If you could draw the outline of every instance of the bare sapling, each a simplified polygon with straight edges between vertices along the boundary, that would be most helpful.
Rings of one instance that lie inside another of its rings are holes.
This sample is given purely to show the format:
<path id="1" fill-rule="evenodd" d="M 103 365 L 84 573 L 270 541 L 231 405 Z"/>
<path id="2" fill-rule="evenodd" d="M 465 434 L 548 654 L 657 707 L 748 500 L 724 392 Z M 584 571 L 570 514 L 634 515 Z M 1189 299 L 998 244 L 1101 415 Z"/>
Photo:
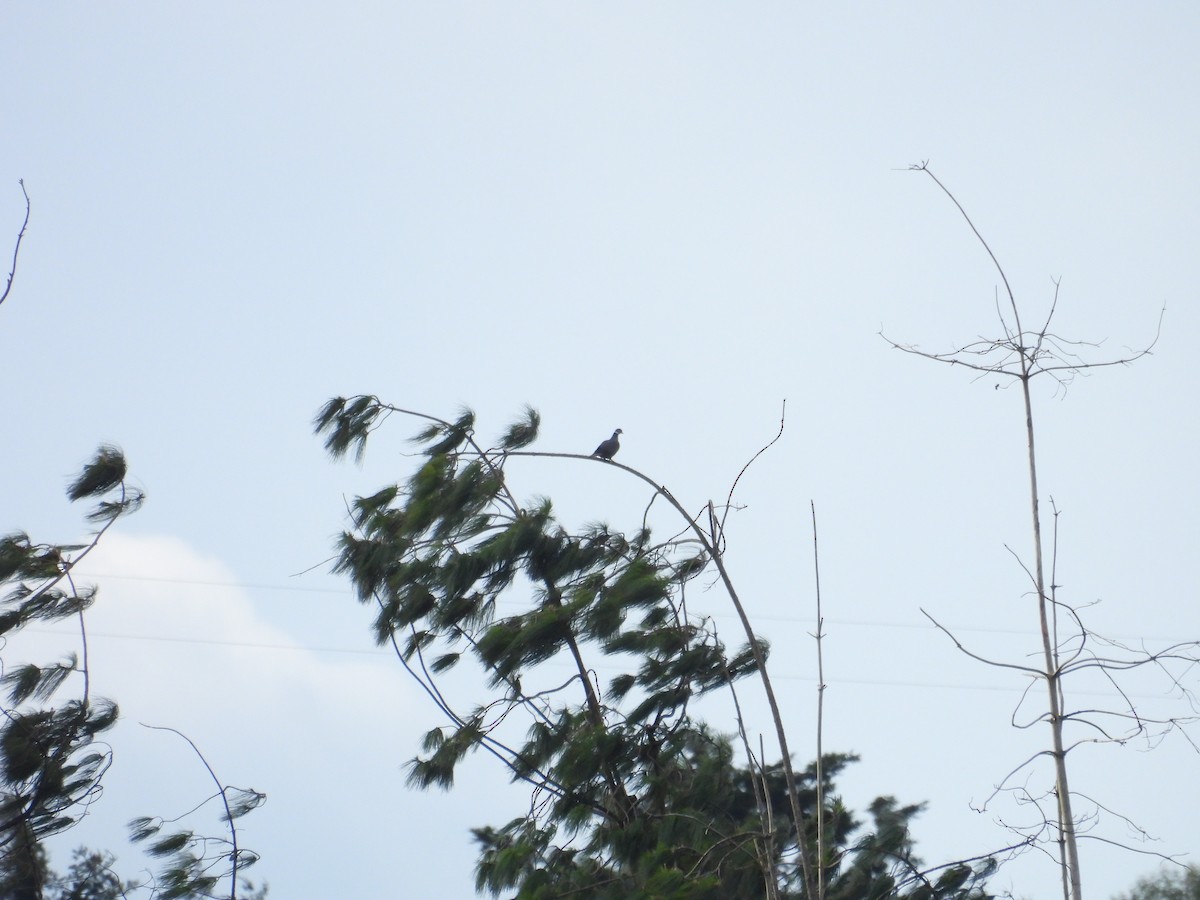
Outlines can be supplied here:
<path id="1" fill-rule="evenodd" d="M 965 654 L 988 665 L 1020 673 L 1030 680 L 1013 720 L 1014 727 L 1027 728 L 1046 723 L 1050 747 L 1025 760 L 1002 779 L 989 801 L 1004 791 L 1035 811 L 1032 823 L 1003 823 L 1021 837 L 1016 850 L 1038 849 L 1051 854 L 1060 868 L 1064 900 L 1083 900 L 1079 844 L 1084 838 L 1118 844 L 1141 853 L 1147 851 L 1096 831 L 1100 812 L 1112 813 L 1105 805 L 1070 785 L 1070 754 L 1088 744 L 1125 744 L 1140 738 L 1152 747 L 1168 733 L 1180 733 L 1195 747 L 1186 729 L 1197 721 L 1195 698 L 1182 677 L 1200 658 L 1198 641 L 1180 642 L 1157 650 L 1129 647 L 1101 637 L 1086 627 L 1079 605 L 1062 600 L 1056 579 L 1059 510 L 1049 498 L 1053 516 L 1051 535 L 1047 535 L 1039 479 L 1032 385 L 1035 379 L 1048 378 L 1062 391 L 1077 377 L 1099 368 L 1128 365 L 1150 354 L 1158 340 L 1162 313 L 1154 337 L 1146 347 L 1110 360 L 1088 360 L 1082 354 L 1100 346 L 1096 343 L 1066 339 L 1052 330 L 1061 285 L 1056 279 L 1046 314 L 1033 327 L 1027 326 L 1005 270 L 955 195 L 923 163 L 910 168 L 927 175 L 954 204 L 989 257 L 1001 281 L 1003 300 L 995 305 L 1000 335 L 990 339 L 982 338 L 947 352 L 933 353 L 883 337 L 896 350 L 1000 379 L 1019 386 L 1026 452 L 1032 557 L 1013 553 L 1029 581 L 1040 638 L 1037 663 L 1000 661 L 968 648 L 927 610 L 921 612 Z M 1150 716 L 1140 712 L 1125 680 L 1140 669 L 1166 678 L 1168 687 L 1183 698 L 1187 713 L 1181 716 Z M 1076 708 L 1066 700 L 1068 682 L 1098 675 L 1116 696 L 1116 705 L 1106 709 Z M 1031 770 L 1044 757 L 1052 762 L 1053 787 L 1043 791 L 1029 785 Z M 1045 707 L 1031 719 L 1023 713 L 1032 688 L 1040 682 L 1045 692 Z M 1126 825 L 1130 820 L 1113 813 Z"/>

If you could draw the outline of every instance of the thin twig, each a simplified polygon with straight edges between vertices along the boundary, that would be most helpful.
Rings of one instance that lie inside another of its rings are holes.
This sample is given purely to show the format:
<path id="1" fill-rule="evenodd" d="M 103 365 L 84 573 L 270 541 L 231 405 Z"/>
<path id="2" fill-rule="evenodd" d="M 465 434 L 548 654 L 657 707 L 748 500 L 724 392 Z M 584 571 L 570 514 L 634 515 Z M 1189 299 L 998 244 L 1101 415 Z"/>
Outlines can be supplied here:
<path id="1" fill-rule="evenodd" d="M 24 220 L 16 239 L 12 259 L 12 267 L 8 276 L 6 286 L 0 297 L 0 305 L 6 300 L 11 290 L 16 270 L 20 246 L 30 218 L 31 206 L 30 199 L 25 187 L 23 178 L 19 182 L 26 204 L 26 210 Z"/>
<path id="2" fill-rule="evenodd" d="M 741 478 L 753 463 L 772 446 L 781 439 L 784 430 L 786 417 L 786 397 L 782 402 L 779 429 L 775 437 L 760 449 L 754 455 L 743 467 L 735 478 L 731 486 L 727 497 L 725 509 L 721 519 L 721 532 L 724 533 L 725 521 L 732 506 L 732 497 Z"/>

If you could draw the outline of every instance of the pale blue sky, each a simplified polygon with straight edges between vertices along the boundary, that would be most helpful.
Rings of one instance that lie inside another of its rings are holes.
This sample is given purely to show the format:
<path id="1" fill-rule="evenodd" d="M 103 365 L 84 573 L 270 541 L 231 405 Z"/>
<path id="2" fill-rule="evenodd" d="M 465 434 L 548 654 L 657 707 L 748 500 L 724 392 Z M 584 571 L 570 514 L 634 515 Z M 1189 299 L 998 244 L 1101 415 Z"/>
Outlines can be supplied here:
<path id="1" fill-rule="evenodd" d="M 798 754 L 810 758 L 814 697 L 807 502 L 819 507 L 827 625 L 827 747 L 863 754 L 840 786 L 857 809 L 881 791 L 930 804 L 915 833 L 930 862 L 988 850 L 1007 835 L 967 806 L 1039 744 L 1007 727 L 1020 683 L 964 660 L 920 618 L 924 605 L 989 652 L 1017 659 L 1037 646 L 1021 573 L 1004 546 L 1028 553 L 1019 396 L 889 350 L 876 332 L 938 350 L 994 332 L 995 271 L 949 202 L 908 164 L 928 158 L 986 233 L 1027 310 L 1042 312 L 1061 276 L 1059 330 L 1117 353 L 1150 340 L 1165 304 L 1164 333 L 1153 357 L 1037 396 L 1044 491 L 1063 507 L 1061 583 L 1111 635 L 1175 640 L 1200 637 L 1194 565 L 1200 498 L 1192 337 L 1200 331 L 1196 242 L 1200 9 L 1191 3 L 512 4 L 508 3 L 7 4 L 1 14 L 0 249 L 20 225 L 23 177 L 35 204 L 13 294 L 0 309 L 0 362 L 9 464 L 0 485 L 0 526 L 68 540 L 80 529 L 61 487 L 99 440 L 120 443 L 149 499 L 95 564 L 102 590 L 92 651 L 99 686 L 125 709 L 109 790 L 80 838 L 121 851 L 122 821 L 195 795 L 186 754 L 136 720 L 185 729 L 229 781 L 267 791 L 270 801 L 246 823 L 276 898 L 471 896 L 471 826 L 502 823 L 523 807 L 482 759 L 453 795 L 409 793 L 401 767 L 438 715 L 370 643 L 367 614 L 332 575 L 290 576 L 328 557 L 346 496 L 406 474 L 401 421 L 362 468 L 330 465 L 308 428 L 313 411 L 331 394 L 373 392 L 404 406 L 450 415 L 465 402 L 496 431 L 526 402 L 543 411 L 545 449 L 587 451 L 619 425 L 623 459 L 666 483 L 692 508 L 723 494 L 744 461 L 776 431 L 781 400 L 789 400 L 786 436 L 743 480 L 729 564 L 775 653 Z M 1163 837 L 1163 852 L 1196 851 L 1197 757 L 1170 742 L 1151 755 L 1099 748 L 1080 758 L 1078 785 Z M 551 493 L 569 523 L 602 517 L 627 528 L 639 521 L 645 493 L 595 468 L 552 466 L 516 470 L 521 494 Z M 1088 894 L 1108 897 L 1154 866 L 1148 859 L 1085 847 Z M 1033 856 L 1005 869 L 993 884 L 1030 898 L 1054 896 L 1054 868 Z"/>

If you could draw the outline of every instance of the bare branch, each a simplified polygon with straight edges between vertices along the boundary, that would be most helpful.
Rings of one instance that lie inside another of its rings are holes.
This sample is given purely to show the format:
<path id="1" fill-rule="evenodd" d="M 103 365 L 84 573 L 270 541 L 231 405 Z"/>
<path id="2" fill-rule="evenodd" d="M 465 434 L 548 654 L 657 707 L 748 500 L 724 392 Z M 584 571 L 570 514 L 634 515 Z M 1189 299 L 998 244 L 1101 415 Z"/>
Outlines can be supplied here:
<path id="1" fill-rule="evenodd" d="M 1022 332 L 1019 311 L 1015 301 L 1015 297 L 1003 268 L 988 243 L 976 227 L 974 223 L 954 194 L 936 177 L 928 167 L 928 160 L 918 164 L 914 164 L 910 168 L 915 171 L 921 171 L 928 175 L 951 201 L 959 211 L 992 261 L 1004 284 L 1012 309 L 1018 333 Z"/>
<path id="2" fill-rule="evenodd" d="M 16 239 L 13 252 L 11 268 L 4 291 L 0 296 L 0 305 L 6 300 L 11 290 L 16 270 L 20 246 L 28 225 L 31 209 L 30 199 L 25 187 L 23 178 L 19 182 L 26 204 L 26 210 L 24 220 Z"/>
<path id="3" fill-rule="evenodd" d="M 1012 669 L 1036 677 L 1041 677 L 1045 674 L 1039 669 L 1032 667 L 992 660 L 977 654 L 965 647 L 953 633 L 935 619 L 925 610 L 921 607 L 920 612 L 939 630 L 948 636 L 958 649 L 966 655 L 981 662 L 995 667 Z"/>
<path id="4" fill-rule="evenodd" d="M 740 479 L 755 461 L 782 437 L 785 425 L 786 413 L 786 397 L 782 402 L 779 430 L 775 437 L 760 449 L 754 455 L 743 467 L 735 478 L 731 486 L 727 497 L 725 509 L 721 518 L 720 531 L 724 532 L 725 520 L 732 505 L 732 498 Z"/>

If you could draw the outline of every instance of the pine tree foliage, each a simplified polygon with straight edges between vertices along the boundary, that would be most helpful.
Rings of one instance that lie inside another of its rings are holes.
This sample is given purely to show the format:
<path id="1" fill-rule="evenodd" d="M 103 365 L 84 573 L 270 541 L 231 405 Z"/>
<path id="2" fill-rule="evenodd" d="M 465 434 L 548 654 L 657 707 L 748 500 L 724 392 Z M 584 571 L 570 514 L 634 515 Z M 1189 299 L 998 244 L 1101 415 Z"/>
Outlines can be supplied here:
<path id="1" fill-rule="evenodd" d="M 232 877 L 228 896 L 236 896 L 237 874 L 258 858 L 246 849 L 231 848 L 232 839 L 207 837 L 186 829 L 159 835 L 163 820 L 140 820 L 142 837 L 157 837 L 150 845 L 151 854 L 165 859 L 164 869 L 146 885 L 123 884 L 111 870 L 112 857 L 92 851 L 78 851 L 67 875 L 58 876 L 49 868 L 42 841 L 73 826 L 101 794 L 101 779 L 111 763 L 111 750 L 97 739 L 117 722 L 117 705 L 91 695 L 84 614 L 98 596 L 95 588 L 78 584 L 71 571 L 97 544 L 117 519 L 141 506 L 143 495 L 126 484 L 127 465 L 119 449 L 102 445 L 66 491 L 72 501 L 93 501 L 85 517 L 99 527 L 85 544 L 37 543 L 21 531 L 0 538 L 0 639 L 9 639 L 26 625 L 76 619 L 81 638 L 80 650 L 52 663 L 0 665 L 0 685 L 7 701 L 0 709 L 0 898 L 19 900 L 109 900 L 131 896 L 136 889 L 153 900 L 192 897 L 214 897 L 222 878 Z M 257 792 L 222 787 L 227 830 L 233 835 L 232 821 L 260 805 L 265 797 Z M 263 896 L 242 880 L 242 897 Z"/>
<path id="2" fill-rule="evenodd" d="M 871 811 L 873 831 L 862 826 L 833 797 L 832 778 L 854 757 L 833 755 L 825 759 L 825 858 L 819 868 L 824 885 L 818 893 L 800 857 L 816 858 L 816 768 L 797 778 L 798 804 L 793 804 L 782 765 L 738 764 L 731 741 L 692 715 L 693 701 L 756 674 L 768 648 L 760 638 L 728 648 L 707 619 L 690 613 L 685 599 L 690 583 L 710 571 L 713 544 L 683 536 L 660 541 L 644 526 L 625 534 L 599 522 L 570 531 L 558 521 L 548 498 L 519 501 L 506 479 L 505 463 L 536 440 L 539 418 L 531 409 L 489 449 L 475 441 L 475 415 L 466 410 L 453 422 L 389 406 L 372 396 L 332 399 L 313 421 L 332 456 L 363 455 L 370 434 L 395 412 L 430 422 L 413 440 L 422 448 L 410 478 L 353 501 L 350 526 L 341 537 L 335 570 L 349 576 L 361 601 L 375 606 L 375 638 L 391 645 L 449 722 L 428 732 L 409 768 L 410 783 L 420 788 L 453 786 L 458 765 L 477 750 L 492 755 L 532 791 L 529 811 L 501 827 L 478 827 L 477 888 L 490 894 L 542 900 L 774 898 L 979 898 L 990 864 L 923 869 L 912 853 L 907 823 L 920 810 L 883 797 Z M 476 705 L 461 709 L 441 690 L 439 677 L 455 669 L 477 674 L 481 693 Z"/>
<path id="3" fill-rule="evenodd" d="M 1140 879 L 1129 892 L 1118 895 L 1114 900 L 1200 900 L 1200 869 L 1190 867 L 1165 869 L 1157 874 Z"/>
<path id="4" fill-rule="evenodd" d="M 42 900 L 45 886 L 53 880 L 45 850 L 27 824 L 19 824 L 8 833 L 4 851 L 0 855 L 0 896 L 8 900 Z"/>
<path id="5" fill-rule="evenodd" d="M 96 738 L 116 723 L 116 704 L 90 696 L 85 659 L 74 653 L 57 663 L 20 665 L 7 670 L 1 680 L 8 699 L 0 726 L 0 858 L 7 872 L 45 873 L 31 854 L 40 853 L 40 841 L 73 825 L 99 793 L 101 778 L 111 759 L 107 748 L 96 745 Z M 95 599 L 95 589 L 78 586 L 71 574 L 73 567 L 92 549 L 117 518 L 139 507 L 143 495 L 125 485 L 125 460 L 116 448 L 103 445 L 68 489 L 69 499 L 95 501 L 87 517 L 99 526 L 88 543 L 72 545 L 34 542 L 27 534 L 18 532 L 0 538 L 0 636 L 7 637 L 28 624 L 52 622 L 75 617 L 83 628 L 82 614 Z M 70 684 L 75 693 L 55 706 L 52 701 Z"/>
<path id="6" fill-rule="evenodd" d="M 124 900 L 135 887 L 134 883 L 123 883 L 113 869 L 115 858 L 110 854 L 81 848 L 74 851 L 69 869 L 63 876 L 50 875 L 50 889 L 47 893 L 49 900 Z"/>

